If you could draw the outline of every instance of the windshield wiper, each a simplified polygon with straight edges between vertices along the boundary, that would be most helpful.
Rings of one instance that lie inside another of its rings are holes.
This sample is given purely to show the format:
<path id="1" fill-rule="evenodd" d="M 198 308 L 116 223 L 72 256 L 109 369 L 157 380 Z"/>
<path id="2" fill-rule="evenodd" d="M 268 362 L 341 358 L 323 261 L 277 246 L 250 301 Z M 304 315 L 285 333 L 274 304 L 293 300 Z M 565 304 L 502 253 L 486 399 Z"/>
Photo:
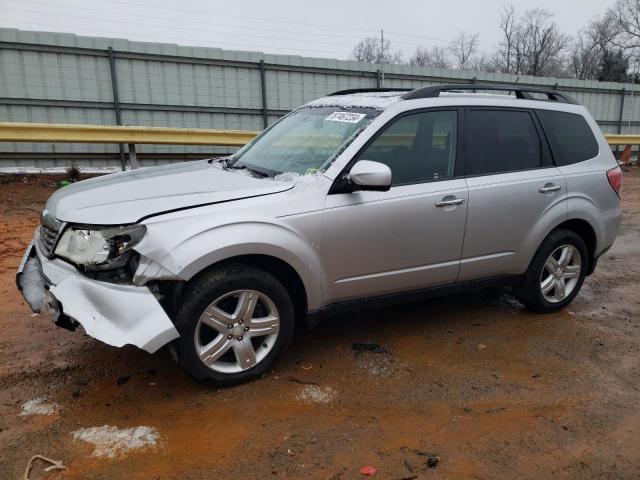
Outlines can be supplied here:
<path id="1" fill-rule="evenodd" d="M 265 172 L 254 169 L 246 166 L 247 165 L 241 165 L 243 166 L 235 167 L 231 167 L 234 168 L 243 168 L 251 172 L 252 174 L 260 176 L 262 178 L 270 177 L 270 174 L 269 174 Z"/>
<path id="2" fill-rule="evenodd" d="M 235 164 L 230 164 L 230 159 L 225 159 L 222 161 L 224 169 L 239 169 L 237 170 L 243 169 L 247 170 L 253 174 L 254 176 L 258 176 L 262 178 L 270 177 L 270 174 L 253 168 L 246 166 L 248 165 L 233 163 Z"/>

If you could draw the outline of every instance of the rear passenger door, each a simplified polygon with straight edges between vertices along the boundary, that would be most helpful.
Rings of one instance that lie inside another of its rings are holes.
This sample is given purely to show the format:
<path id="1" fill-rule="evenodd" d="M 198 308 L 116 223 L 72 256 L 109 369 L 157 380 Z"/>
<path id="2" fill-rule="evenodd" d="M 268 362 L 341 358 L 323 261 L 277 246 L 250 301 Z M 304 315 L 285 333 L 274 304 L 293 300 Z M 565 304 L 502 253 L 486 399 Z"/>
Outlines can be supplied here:
<path id="1" fill-rule="evenodd" d="M 525 109 L 505 108 L 501 109 L 468 107 L 465 112 L 466 138 L 465 176 L 469 190 L 468 216 L 462 255 L 459 281 L 510 274 L 519 274 L 524 272 L 549 223 L 566 218 L 566 181 L 554 164 L 545 138 L 536 116 L 532 111 Z"/>

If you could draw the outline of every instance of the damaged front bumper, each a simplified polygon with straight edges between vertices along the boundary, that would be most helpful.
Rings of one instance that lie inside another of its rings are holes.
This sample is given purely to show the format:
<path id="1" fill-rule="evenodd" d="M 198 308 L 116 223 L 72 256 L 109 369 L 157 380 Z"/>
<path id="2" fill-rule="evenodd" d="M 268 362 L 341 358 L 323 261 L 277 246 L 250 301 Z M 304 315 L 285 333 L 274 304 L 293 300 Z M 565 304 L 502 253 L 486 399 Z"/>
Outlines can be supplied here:
<path id="1" fill-rule="evenodd" d="M 34 312 L 47 314 L 53 317 L 57 325 L 68 328 L 76 322 L 80 324 L 88 335 L 112 346 L 121 347 L 127 344 L 132 344 L 151 353 L 180 336 L 170 319 L 155 297 L 146 286 L 140 286 L 109 283 L 86 278 L 71 265 L 59 259 L 47 259 L 39 249 L 38 242 L 32 242 L 26 251 L 16 276 L 16 282 L 25 299 Z"/>

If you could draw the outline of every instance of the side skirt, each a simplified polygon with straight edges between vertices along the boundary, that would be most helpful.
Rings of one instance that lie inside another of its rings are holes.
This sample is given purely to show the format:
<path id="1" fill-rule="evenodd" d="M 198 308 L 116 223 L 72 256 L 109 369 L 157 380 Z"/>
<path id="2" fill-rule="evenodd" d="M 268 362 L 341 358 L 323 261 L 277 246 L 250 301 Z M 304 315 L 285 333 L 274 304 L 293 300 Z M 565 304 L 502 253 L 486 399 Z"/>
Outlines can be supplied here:
<path id="1" fill-rule="evenodd" d="M 313 329 L 321 322 L 331 317 L 362 311 L 368 309 L 379 308 L 397 304 L 408 303 L 485 288 L 491 288 L 516 285 L 522 277 L 518 275 L 506 275 L 487 278 L 417 290 L 356 299 L 338 302 L 308 312 L 305 321 L 307 328 Z"/>

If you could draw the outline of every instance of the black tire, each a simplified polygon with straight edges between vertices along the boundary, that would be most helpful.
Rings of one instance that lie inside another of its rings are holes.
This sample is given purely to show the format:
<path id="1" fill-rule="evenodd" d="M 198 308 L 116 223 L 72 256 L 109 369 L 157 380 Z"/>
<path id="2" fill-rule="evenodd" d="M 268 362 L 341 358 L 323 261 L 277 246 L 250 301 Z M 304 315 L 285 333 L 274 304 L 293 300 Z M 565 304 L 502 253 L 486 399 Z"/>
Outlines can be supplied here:
<path id="1" fill-rule="evenodd" d="M 550 233 L 541 244 L 520 284 L 514 287 L 514 294 L 518 300 L 531 310 L 542 313 L 547 313 L 559 310 L 567 306 L 577 295 L 584 281 L 588 266 L 588 252 L 585 242 L 579 235 L 572 231 L 561 229 L 557 229 Z M 563 300 L 553 303 L 546 300 L 542 292 L 541 283 L 545 262 L 554 251 L 564 245 L 571 245 L 577 249 L 580 255 L 580 273 L 574 288 Z"/>
<path id="2" fill-rule="evenodd" d="M 295 320 L 293 303 L 285 287 L 269 273 L 253 266 L 241 264 L 225 264 L 206 271 L 191 280 L 184 290 L 175 320 L 176 327 L 181 336 L 175 342 L 177 361 L 195 380 L 214 386 L 231 386 L 250 381 L 262 375 L 271 368 L 277 359 L 289 344 L 293 335 Z M 237 372 L 219 372 L 205 365 L 198 355 L 194 341 L 197 329 L 198 320 L 208 306 L 217 299 L 235 290 L 253 290 L 265 295 L 272 301 L 277 310 L 280 323 L 276 339 L 267 355 L 251 368 Z"/>

